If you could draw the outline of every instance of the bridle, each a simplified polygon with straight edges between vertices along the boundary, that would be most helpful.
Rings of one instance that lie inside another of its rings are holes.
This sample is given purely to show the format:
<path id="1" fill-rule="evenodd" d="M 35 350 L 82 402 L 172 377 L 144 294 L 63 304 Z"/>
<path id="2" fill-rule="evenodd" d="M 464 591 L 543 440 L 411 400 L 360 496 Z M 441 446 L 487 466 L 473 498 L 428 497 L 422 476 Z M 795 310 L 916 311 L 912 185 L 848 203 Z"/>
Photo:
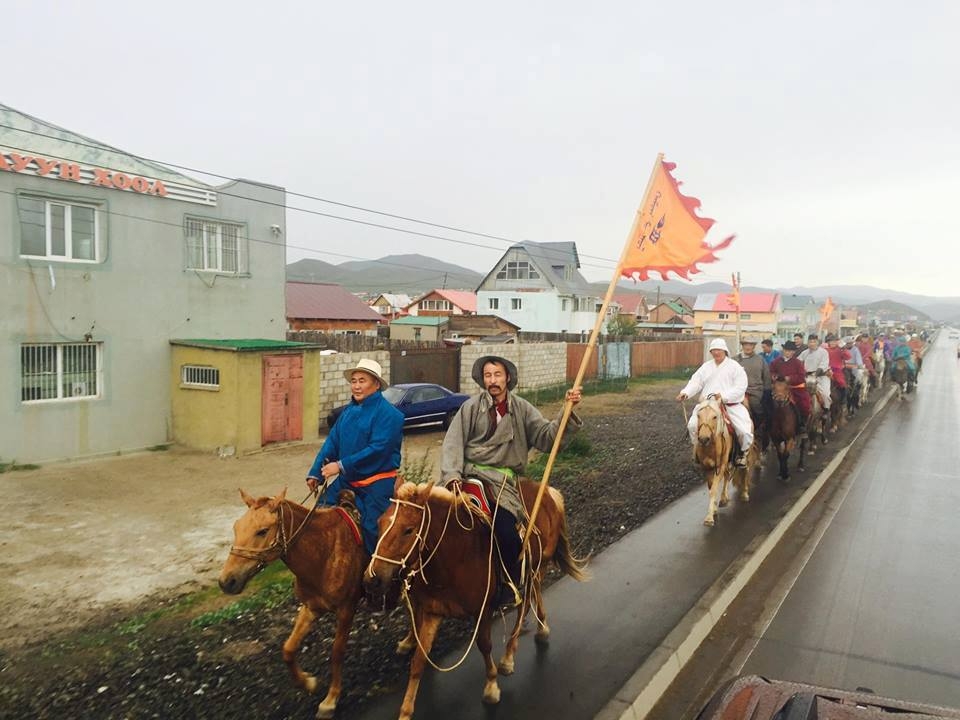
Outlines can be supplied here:
<path id="1" fill-rule="evenodd" d="M 277 559 L 285 559 L 287 552 L 302 532 L 313 515 L 316 507 L 311 507 L 298 527 L 293 528 L 293 512 L 287 500 L 282 500 L 274 512 L 277 516 L 277 532 L 272 542 L 267 547 L 258 549 L 254 548 L 231 546 L 229 554 L 257 562 L 257 572 L 264 568 L 267 564 Z M 284 507 L 290 519 L 290 532 L 286 529 Z"/>

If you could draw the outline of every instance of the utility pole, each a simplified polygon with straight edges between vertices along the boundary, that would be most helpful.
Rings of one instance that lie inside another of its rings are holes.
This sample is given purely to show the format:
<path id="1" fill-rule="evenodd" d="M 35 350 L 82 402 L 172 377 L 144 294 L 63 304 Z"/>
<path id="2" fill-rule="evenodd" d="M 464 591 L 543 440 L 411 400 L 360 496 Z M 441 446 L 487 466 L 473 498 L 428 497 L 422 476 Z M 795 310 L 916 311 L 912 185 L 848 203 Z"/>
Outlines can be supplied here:
<path id="1" fill-rule="evenodd" d="M 736 275 L 736 297 L 737 301 L 736 306 L 736 336 L 737 348 L 739 349 L 741 345 L 741 321 L 740 312 L 741 298 L 740 293 L 741 283 L 740 272 L 738 271 Z"/>
<path id="2" fill-rule="evenodd" d="M 443 289 L 445 289 L 447 277 L 447 273 L 445 272 L 443 276 L 442 290 Z"/>

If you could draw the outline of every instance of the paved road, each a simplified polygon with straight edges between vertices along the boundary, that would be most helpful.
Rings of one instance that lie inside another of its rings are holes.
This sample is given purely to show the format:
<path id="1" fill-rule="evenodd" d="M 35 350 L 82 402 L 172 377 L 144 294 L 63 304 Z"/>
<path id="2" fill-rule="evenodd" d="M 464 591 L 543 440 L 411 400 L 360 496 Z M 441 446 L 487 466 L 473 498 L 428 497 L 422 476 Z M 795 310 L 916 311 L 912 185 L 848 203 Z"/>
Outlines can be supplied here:
<path id="1" fill-rule="evenodd" d="M 960 431 L 960 380 L 954 342 L 944 334 L 926 357 L 918 393 L 892 406 L 871 438 L 851 479 L 850 491 L 793 588 L 743 669 L 775 677 L 853 689 L 862 685 L 885 695 L 960 707 Z"/>
<path id="2" fill-rule="evenodd" d="M 918 393 L 891 402 L 873 429 L 841 468 L 845 470 L 821 492 L 762 568 L 647 720 L 691 718 L 720 681 L 740 673 L 754 673 L 769 677 L 853 690 L 863 686 L 881 695 L 960 708 L 960 523 L 960 363 L 956 356 L 957 341 L 944 332 L 926 357 Z"/>
<path id="3" fill-rule="evenodd" d="M 707 502 L 705 489 L 698 488 L 594 559 L 591 564 L 592 582 L 580 584 L 564 578 L 547 590 L 546 600 L 552 632 L 549 649 L 537 651 L 531 637 L 525 637 L 518 652 L 516 675 L 500 678 L 501 704 L 490 709 L 480 702 L 483 675 L 479 654 L 473 649 L 464 665 L 450 673 L 427 672 L 419 690 L 415 718 L 550 718 L 554 720 L 586 720 L 598 713 L 755 536 L 770 528 L 830 457 L 824 453 L 810 460 L 810 471 L 785 487 L 775 479 L 774 462 L 767 469 L 766 477 L 758 483 L 747 506 L 734 500 L 722 511 L 715 529 L 702 527 Z M 359 715 L 365 720 L 377 720 L 397 717 L 403 691 L 396 689 Z M 839 445 L 854 433 L 862 417 L 834 440 Z M 455 662 L 460 653 L 441 659 L 443 666 Z M 507 629 L 494 628 L 496 642 Z M 678 443 L 682 434 L 678 422 Z"/>

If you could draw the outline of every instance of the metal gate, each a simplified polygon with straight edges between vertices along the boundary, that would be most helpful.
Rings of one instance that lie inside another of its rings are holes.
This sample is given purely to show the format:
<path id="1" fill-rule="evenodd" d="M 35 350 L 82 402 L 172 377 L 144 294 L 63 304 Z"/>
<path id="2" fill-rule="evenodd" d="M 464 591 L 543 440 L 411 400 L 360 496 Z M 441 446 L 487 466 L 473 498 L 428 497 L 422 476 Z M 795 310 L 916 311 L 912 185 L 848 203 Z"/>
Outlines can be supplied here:
<path id="1" fill-rule="evenodd" d="M 390 350 L 390 380 L 393 384 L 418 382 L 435 383 L 455 392 L 459 392 L 460 360 L 460 348 L 425 348 L 421 349 Z"/>

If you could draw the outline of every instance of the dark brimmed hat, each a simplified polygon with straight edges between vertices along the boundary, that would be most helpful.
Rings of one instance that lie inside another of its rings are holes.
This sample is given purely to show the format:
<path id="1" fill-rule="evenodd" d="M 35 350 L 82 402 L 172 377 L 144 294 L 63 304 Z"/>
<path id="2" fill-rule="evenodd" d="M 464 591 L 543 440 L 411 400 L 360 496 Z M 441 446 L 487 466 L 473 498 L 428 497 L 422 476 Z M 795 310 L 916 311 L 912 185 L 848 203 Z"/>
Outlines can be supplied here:
<path id="1" fill-rule="evenodd" d="M 481 387 L 485 387 L 483 380 L 483 369 L 486 364 L 491 362 L 500 364 L 506 369 L 508 376 L 507 389 L 512 390 L 516 387 L 518 379 L 517 369 L 514 363 L 500 356 L 486 355 L 477 359 L 473 365 L 471 375 L 474 381 Z"/>
<path id="2" fill-rule="evenodd" d="M 826 337 L 825 338 L 825 342 L 828 342 L 837 341 L 838 339 L 837 335 L 833 333 L 828 333 Z"/>
<path id="3" fill-rule="evenodd" d="M 782 349 L 787 350 L 796 351 L 798 348 L 797 344 L 791 340 L 783 343 Z"/>

